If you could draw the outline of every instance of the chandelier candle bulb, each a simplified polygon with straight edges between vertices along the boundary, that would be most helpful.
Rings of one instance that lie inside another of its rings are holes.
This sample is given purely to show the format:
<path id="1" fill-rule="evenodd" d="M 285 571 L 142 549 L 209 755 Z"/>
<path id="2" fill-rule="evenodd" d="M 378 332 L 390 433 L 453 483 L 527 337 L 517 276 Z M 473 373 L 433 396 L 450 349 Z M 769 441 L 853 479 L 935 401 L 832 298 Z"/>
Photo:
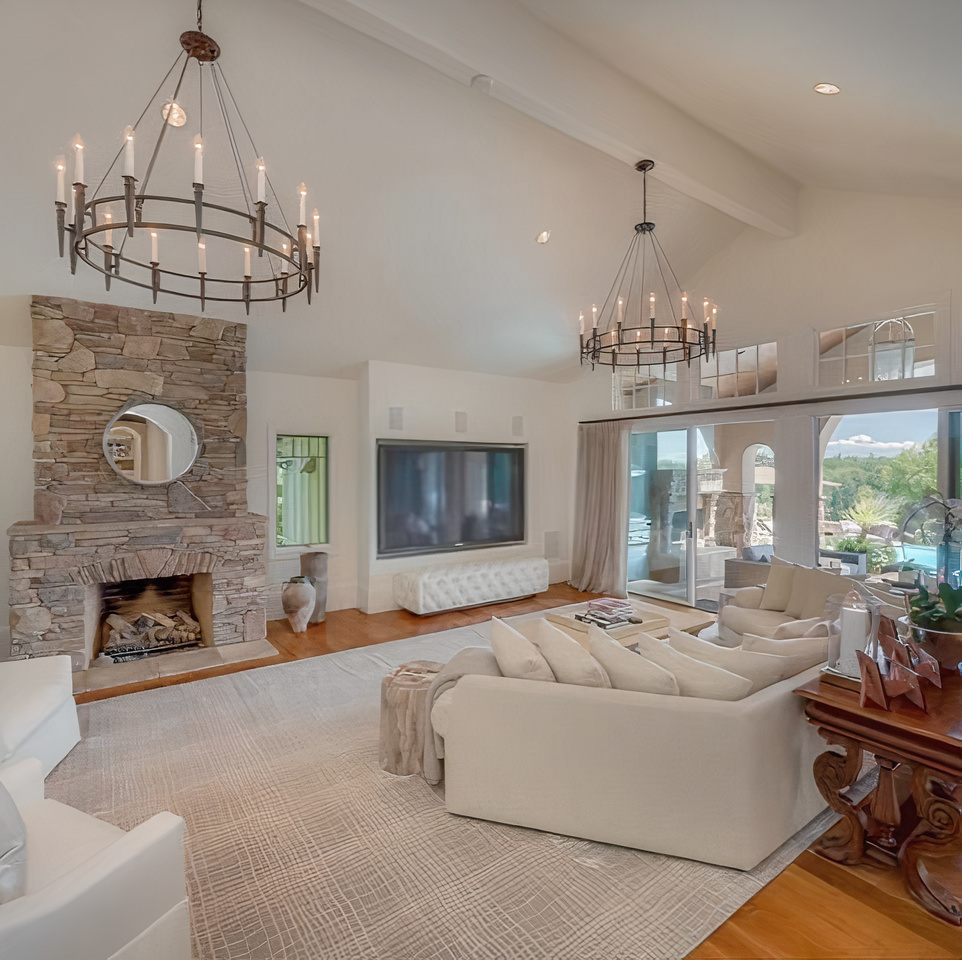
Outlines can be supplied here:
<path id="1" fill-rule="evenodd" d="M 155 264 L 159 263 L 158 246 L 158 234 L 155 232 L 151 232 L 151 263 Z"/>
<path id="2" fill-rule="evenodd" d="M 623 323 L 623 319 L 624 299 L 621 297 L 619 297 L 617 302 L 618 306 L 618 324 L 620 327 Z"/>
<path id="3" fill-rule="evenodd" d="M 204 184 L 203 167 L 203 143 L 201 135 L 197 135 L 194 139 L 194 184 Z"/>
<path id="4" fill-rule="evenodd" d="M 656 298 L 653 292 L 650 295 L 650 319 L 654 320 L 656 316 L 655 309 L 655 304 Z"/>
<path id="5" fill-rule="evenodd" d="M 112 247 L 113 233 L 112 229 L 108 228 L 105 232 L 104 237 L 105 246 Z M 109 226 L 112 222 L 112 213 L 109 206 L 105 209 L 104 217 L 105 223 Z"/>
<path id="6" fill-rule="evenodd" d="M 75 155 L 74 179 L 74 183 L 84 183 L 84 157 L 83 153 L 84 147 L 84 142 L 78 133 L 72 143 Z"/>
<path id="7" fill-rule="evenodd" d="M 315 239 L 314 246 L 319 246 L 319 213 L 317 208 L 314 208 L 313 213 L 314 237 Z"/>
<path id="8" fill-rule="evenodd" d="M 124 132 L 125 144 L 124 167 L 123 176 L 135 177 L 135 168 L 134 164 L 135 160 L 134 147 L 134 130 L 130 125 L 126 125 Z"/>
<path id="9" fill-rule="evenodd" d="M 585 317 L 583 311 L 579 315 L 579 322 L 580 336 L 584 337 L 585 331 Z"/>
<path id="10" fill-rule="evenodd" d="M 307 192 L 306 185 L 302 182 L 298 189 L 300 199 L 299 202 L 299 215 L 298 226 L 306 225 L 306 200 Z"/>
<path id="11" fill-rule="evenodd" d="M 687 294 L 683 292 L 681 300 L 681 317 L 683 321 L 687 319 Z"/>
<path id="12" fill-rule="evenodd" d="M 207 270 L 206 261 L 206 244 L 203 242 L 198 242 L 198 272 L 201 274 L 206 274 Z"/>
<path id="13" fill-rule="evenodd" d="M 244 247 L 244 273 L 245 277 L 250 278 L 251 274 L 251 254 L 250 247 Z"/>
<path id="14" fill-rule="evenodd" d="M 257 202 L 266 203 L 266 166 L 263 157 L 259 157 L 256 162 L 257 172 Z"/>
<path id="15" fill-rule="evenodd" d="M 76 192 L 75 188 L 72 187 L 71 192 L 71 202 L 67 204 L 66 217 L 66 223 L 68 227 L 72 227 L 74 220 L 74 215 Z"/>
<path id="16" fill-rule="evenodd" d="M 56 164 L 57 174 L 57 184 L 56 203 L 65 203 L 65 172 L 66 166 L 65 159 L 62 155 L 57 158 Z"/>
<path id="17" fill-rule="evenodd" d="M 597 332 L 598 322 L 598 314 L 597 307 L 594 303 L 592 306 L 592 322 L 593 334 Z"/>

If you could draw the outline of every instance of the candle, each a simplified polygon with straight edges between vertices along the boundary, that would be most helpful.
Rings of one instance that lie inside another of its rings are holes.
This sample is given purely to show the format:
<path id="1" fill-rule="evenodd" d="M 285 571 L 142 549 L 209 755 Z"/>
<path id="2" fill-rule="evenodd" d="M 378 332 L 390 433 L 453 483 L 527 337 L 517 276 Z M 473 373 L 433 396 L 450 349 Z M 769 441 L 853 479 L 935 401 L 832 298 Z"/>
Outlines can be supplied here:
<path id="1" fill-rule="evenodd" d="M 319 245 L 319 213 L 317 208 L 314 208 L 313 215 L 314 229 L 315 245 Z"/>
<path id="2" fill-rule="evenodd" d="M 654 320 L 656 316 L 655 311 L 655 304 L 656 298 L 653 292 L 650 295 L 650 319 Z"/>
<path id="3" fill-rule="evenodd" d="M 687 320 L 687 294 L 683 292 L 681 299 L 681 316 L 682 320 Z"/>
<path id="4" fill-rule="evenodd" d="M 597 331 L 598 323 L 597 307 L 594 303 L 592 306 L 592 323 L 593 331 Z"/>
<path id="5" fill-rule="evenodd" d="M 65 170 L 66 168 L 65 159 L 62 155 L 57 158 L 56 164 L 57 174 L 57 182 L 56 203 L 65 203 Z"/>
<path id="6" fill-rule="evenodd" d="M 706 297 L 703 302 L 703 308 L 704 314 L 703 321 L 706 325 L 709 320 L 709 301 Z"/>
<path id="7" fill-rule="evenodd" d="M 585 332 L 585 319 L 583 311 L 581 311 L 579 317 L 580 336 L 584 336 Z"/>
<path id="8" fill-rule="evenodd" d="M 73 186 L 71 189 L 71 201 L 67 204 L 66 215 L 66 226 L 73 226 L 75 215 L 76 190 Z"/>
<path id="9" fill-rule="evenodd" d="M 618 321 L 619 325 L 623 323 L 623 306 L 624 302 L 623 298 L 619 297 L 618 300 Z"/>
<path id="10" fill-rule="evenodd" d="M 848 676 L 855 677 L 860 676 L 856 652 L 864 649 L 868 638 L 870 627 L 870 615 L 869 610 L 843 606 L 840 615 L 840 645 L 837 669 Z"/>
<path id="11" fill-rule="evenodd" d="M 105 232 L 105 246 L 112 246 L 113 230 L 108 228 Z M 105 211 L 104 215 L 105 223 L 109 226 L 112 222 L 112 213 L 109 206 L 108 206 Z"/>
<path id="12" fill-rule="evenodd" d="M 307 191 L 305 183 L 301 183 L 299 187 L 299 194 L 300 198 L 299 207 L 299 216 L 298 225 L 306 225 L 306 199 Z"/>
<path id="13" fill-rule="evenodd" d="M 74 139 L 72 144 L 75 154 L 74 183 L 84 183 L 84 159 L 83 154 L 84 144 L 79 134 Z"/>
<path id="14" fill-rule="evenodd" d="M 198 272 L 205 275 L 207 271 L 206 260 L 206 244 L 201 240 L 198 244 Z"/>
<path id="15" fill-rule="evenodd" d="M 250 247 L 244 246 L 244 273 L 245 277 L 251 277 L 251 252 Z"/>
<path id="16" fill-rule="evenodd" d="M 717 317 L 717 307 L 713 303 L 711 314 L 711 321 L 710 326 L 713 333 L 716 329 Z"/>
<path id="17" fill-rule="evenodd" d="M 288 262 L 287 258 L 288 254 L 288 246 L 285 241 L 282 245 L 282 252 L 284 258 L 281 263 L 281 268 L 282 274 L 288 274 Z"/>
<path id="18" fill-rule="evenodd" d="M 134 130 L 130 125 L 126 125 L 124 132 L 125 142 L 124 177 L 135 177 L 134 166 Z"/>
<path id="19" fill-rule="evenodd" d="M 261 203 L 266 202 L 266 168 L 263 157 L 259 157 L 256 162 L 257 172 L 257 202 Z"/>
<path id="20" fill-rule="evenodd" d="M 159 263 L 158 248 L 158 234 L 155 232 L 151 232 L 151 263 Z"/>
<path id="21" fill-rule="evenodd" d="M 194 177 L 193 182 L 196 184 L 203 184 L 203 142 L 201 136 L 197 135 L 194 139 Z"/>

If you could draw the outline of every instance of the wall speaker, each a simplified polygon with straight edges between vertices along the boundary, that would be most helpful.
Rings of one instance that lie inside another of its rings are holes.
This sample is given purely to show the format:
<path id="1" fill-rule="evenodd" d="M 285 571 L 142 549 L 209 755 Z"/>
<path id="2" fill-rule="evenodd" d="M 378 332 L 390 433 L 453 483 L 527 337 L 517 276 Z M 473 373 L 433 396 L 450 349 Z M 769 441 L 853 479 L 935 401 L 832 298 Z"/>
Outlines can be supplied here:
<path id="1" fill-rule="evenodd" d="M 461 411 L 457 411 L 455 414 L 455 430 L 459 433 L 466 433 L 468 428 L 468 417 L 467 412 Z"/>
<path id="2" fill-rule="evenodd" d="M 389 429 L 395 430 L 399 430 L 403 429 L 403 407 L 397 406 L 391 406 L 389 409 Z"/>
<path id="3" fill-rule="evenodd" d="M 524 434 L 524 420 L 523 416 L 514 416 L 512 419 L 512 436 L 517 437 L 522 437 Z"/>
<path id="4" fill-rule="evenodd" d="M 546 559 L 556 559 L 560 557 L 560 531 L 546 531 L 544 535 L 544 554 Z"/>

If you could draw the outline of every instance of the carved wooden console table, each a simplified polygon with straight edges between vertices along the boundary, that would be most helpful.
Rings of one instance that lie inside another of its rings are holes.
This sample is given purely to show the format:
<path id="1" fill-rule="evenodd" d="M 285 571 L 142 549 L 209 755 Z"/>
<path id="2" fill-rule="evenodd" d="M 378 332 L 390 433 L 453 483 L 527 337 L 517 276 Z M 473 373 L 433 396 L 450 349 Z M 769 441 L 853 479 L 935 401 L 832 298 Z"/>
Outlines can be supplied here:
<path id="1" fill-rule="evenodd" d="M 806 700 L 806 714 L 828 744 L 843 747 L 844 753 L 829 751 L 817 757 L 813 771 L 820 793 L 843 818 L 816 843 L 815 850 L 823 857 L 846 865 L 871 860 L 900 865 L 910 891 L 930 912 L 956 925 L 962 922 L 962 676 L 944 678 L 941 692 L 927 685 L 928 715 L 907 703 L 896 702 L 891 711 L 859 707 L 859 693 L 816 680 L 794 691 Z M 862 802 L 855 803 L 843 792 L 856 781 L 862 765 L 863 750 L 873 753 L 878 765 L 878 785 Z"/>

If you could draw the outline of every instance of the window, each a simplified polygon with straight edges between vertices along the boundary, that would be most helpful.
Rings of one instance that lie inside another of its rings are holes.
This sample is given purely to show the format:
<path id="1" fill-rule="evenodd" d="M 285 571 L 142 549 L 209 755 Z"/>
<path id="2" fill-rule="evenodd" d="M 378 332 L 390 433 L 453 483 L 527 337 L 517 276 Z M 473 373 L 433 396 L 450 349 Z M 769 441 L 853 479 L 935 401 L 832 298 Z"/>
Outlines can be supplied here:
<path id="1" fill-rule="evenodd" d="M 888 381 L 931 376 L 935 374 L 935 350 L 934 346 L 935 318 L 933 313 L 926 312 L 870 323 L 859 324 L 818 333 L 819 364 L 818 373 L 820 386 L 837 387 L 870 382 Z"/>
<path id="2" fill-rule="evenodd" d="M 278 434 L 276 438 L 276 543 L 278 547 L 301 545 L 323 544 L 328 542 L 328 437 L 288 435 Z"/>
<path id="3" fill-rule="evenodd" d="M 766 392 L 774 392 L 777 375 L 777 345 L 773 342 L 720 351 L 710 359 L 701 359 L 700 397 L 706 399 L 719 399 L 735 397 L 752 396 Z"/>

